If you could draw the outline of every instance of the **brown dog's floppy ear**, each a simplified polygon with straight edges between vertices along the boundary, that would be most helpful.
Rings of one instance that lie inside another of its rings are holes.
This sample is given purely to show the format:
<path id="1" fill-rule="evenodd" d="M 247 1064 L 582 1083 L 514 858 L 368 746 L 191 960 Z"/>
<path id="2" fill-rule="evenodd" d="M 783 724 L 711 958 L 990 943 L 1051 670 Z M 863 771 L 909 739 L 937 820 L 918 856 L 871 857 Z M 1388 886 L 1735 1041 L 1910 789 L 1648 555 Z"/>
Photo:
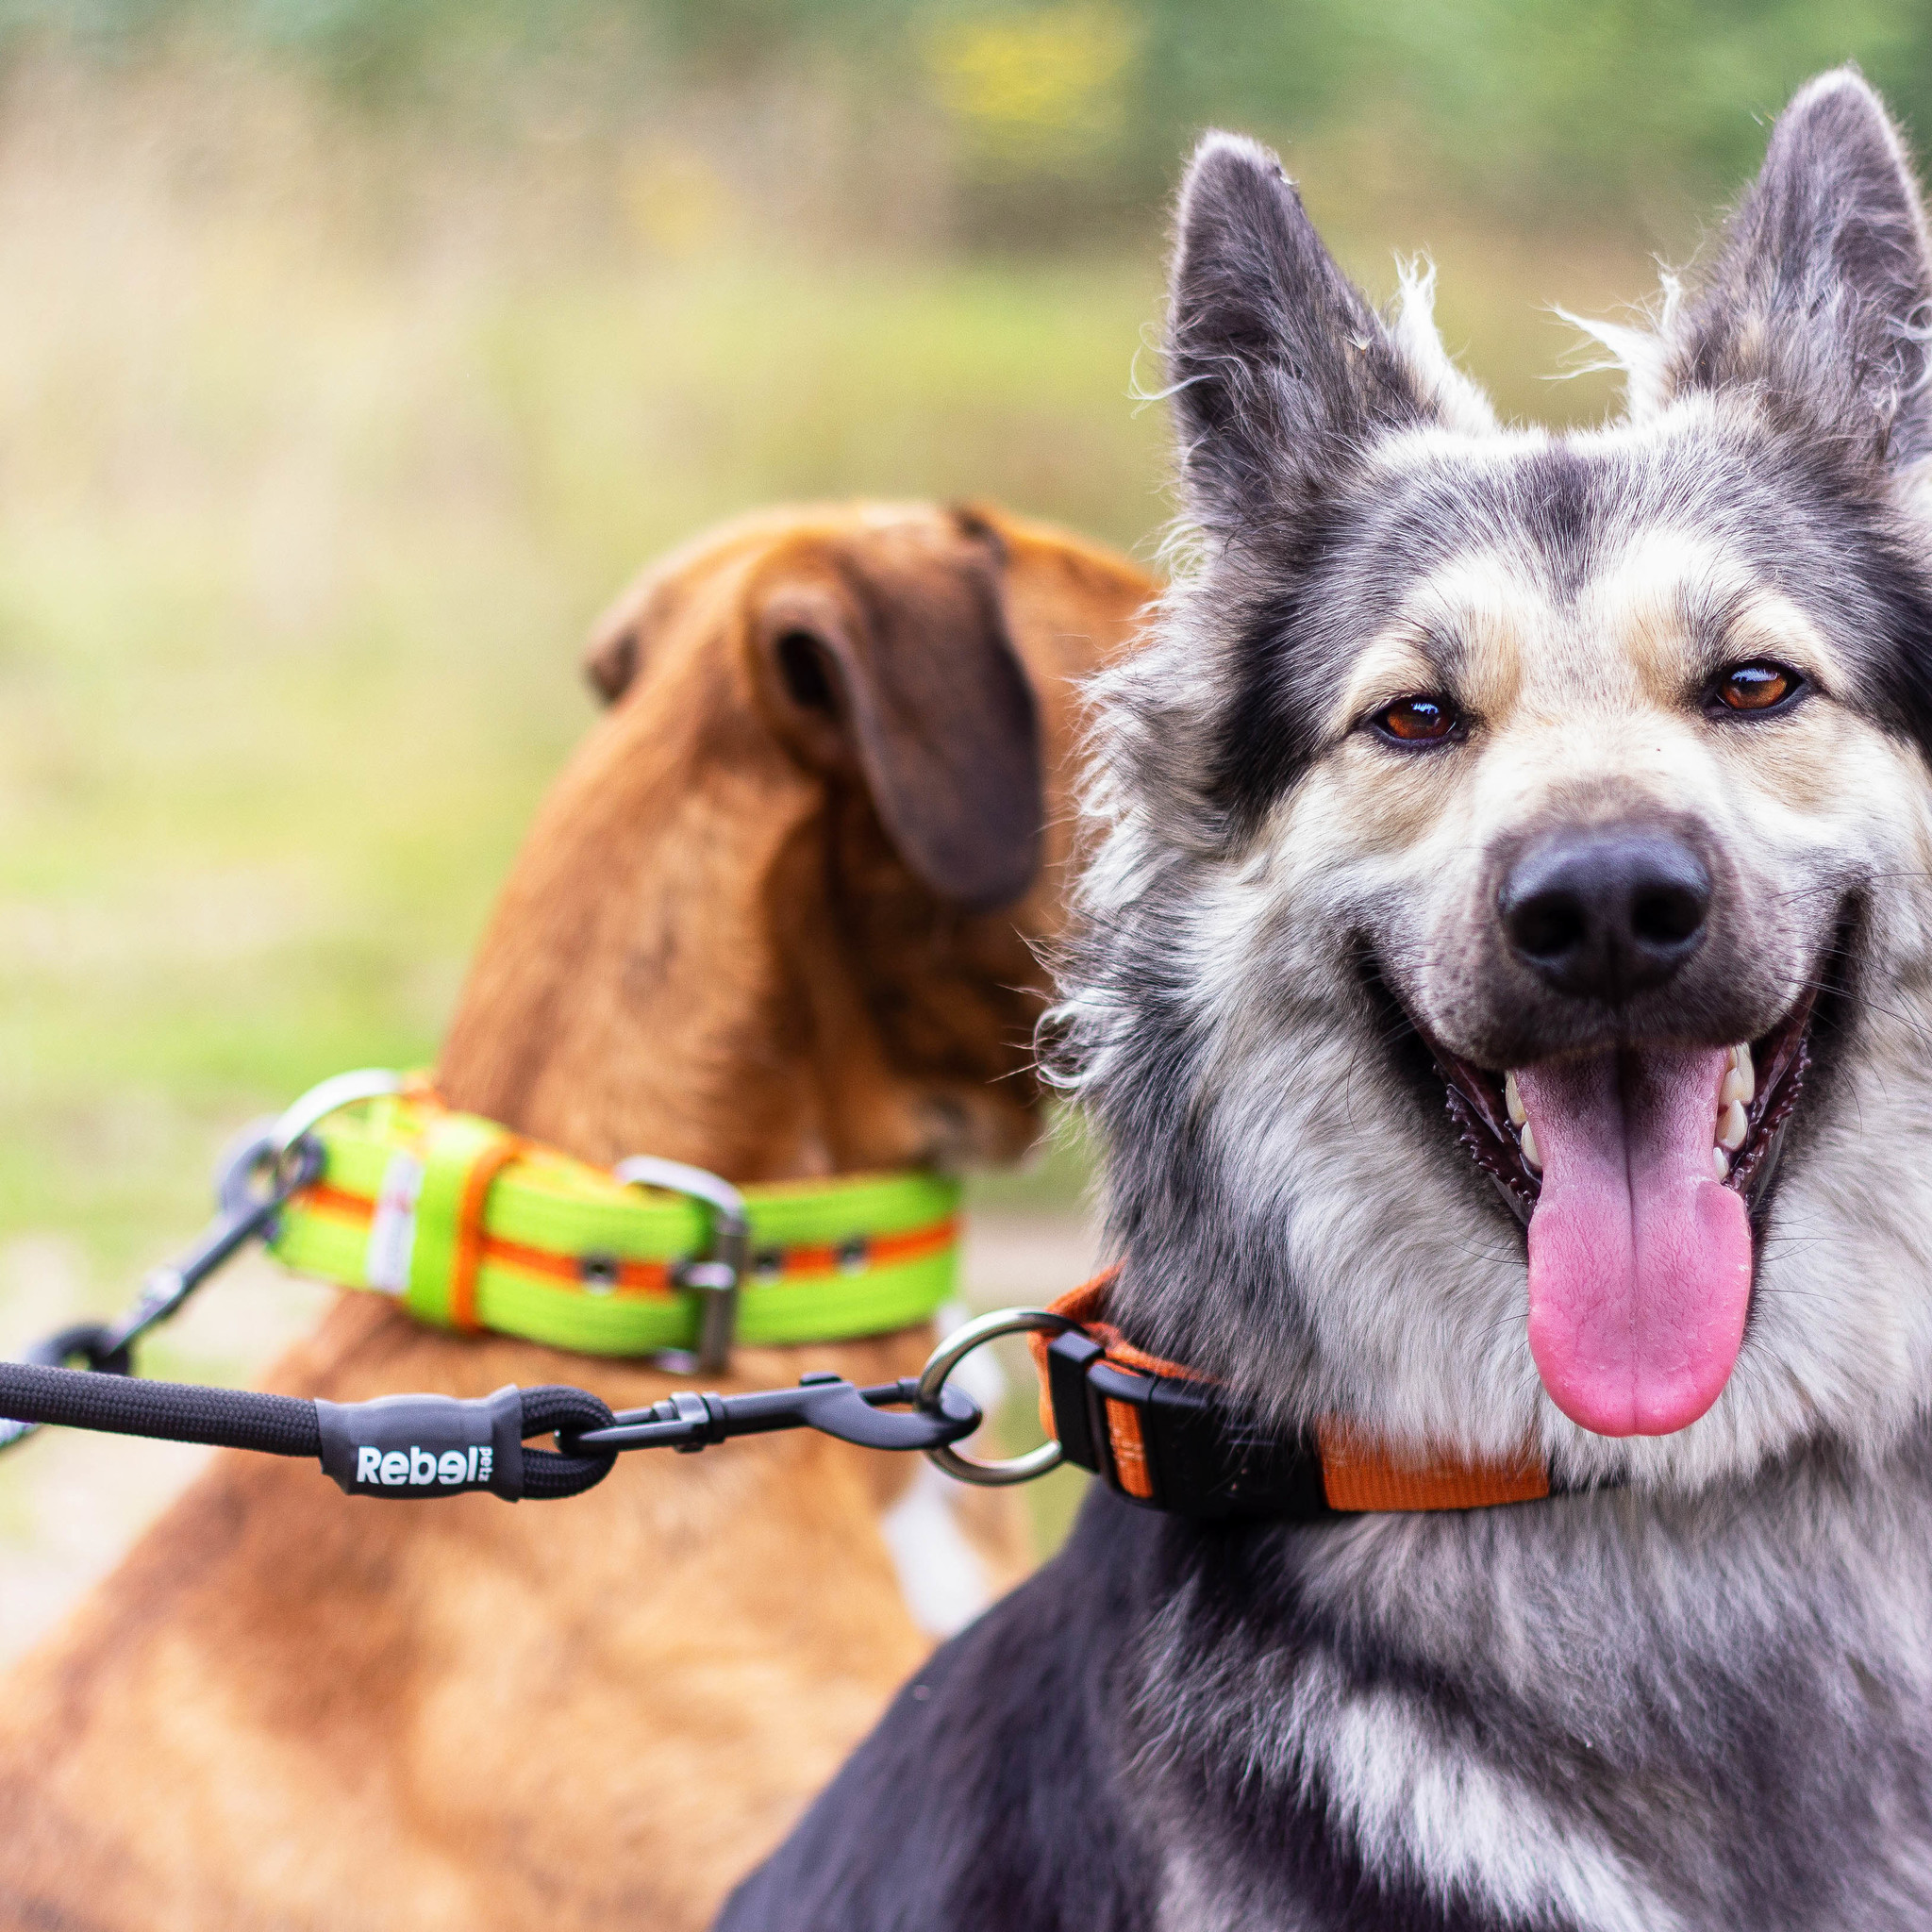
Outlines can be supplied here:
<path id="1" fill-rule="evenodd" d="M 629 687 L 637 674 L 641 657 L 641 618 L 630 597 L 606 614 L 593 630 L 581 662 L 585 677 L 603 704 L 614 704 Z"/>
<path id="2" fill-rule="evenodd" d="M 639 655 L 639 642 L 635 626 L 625 626 L 609 636 L 593 639 L 581 663 L 587 680 L 604 704 L 614 703 L 629 686 L 636 674 Z"/>
<path id="3" fill-rule="evenodd" d="M 654 564 L 607 608 L 593 625 L 581 666 L 594 692 L 607 704 L 614 704 L 629 690 L 643 666 L 649 642 L 675 619 L 689 599 L 693 580 L 699 577 L 704 557 L 698 546 L 691 546 Z"/>
<path id="4" fill-rule="evenodd" d="M 1034 691 L 1008 634 L 994 547 L 962 524 L 958 543 L 943 550 L 886 528 L 853 541 L 815 545 L 808 557 L 778 560 L 755 595 L 758 649 L 786 738 L 809 763 L 862 775 L 886 831 L 909 869 L 939 896 L 968 910 L 987 910 L 1020 898 L 1038 872 L 1044 810 L 1040 723 Z"/>

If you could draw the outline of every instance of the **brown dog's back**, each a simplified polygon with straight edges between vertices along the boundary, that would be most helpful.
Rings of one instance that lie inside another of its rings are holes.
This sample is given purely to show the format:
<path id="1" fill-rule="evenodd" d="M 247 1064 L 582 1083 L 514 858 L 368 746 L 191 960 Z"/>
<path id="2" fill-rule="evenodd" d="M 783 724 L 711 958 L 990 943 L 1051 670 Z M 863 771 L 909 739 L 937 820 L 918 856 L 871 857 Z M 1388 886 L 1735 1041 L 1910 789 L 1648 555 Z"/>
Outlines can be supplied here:
<path id="1" fill-rule="evenodd" d="M 801 1435 L 751 1441 L 696 1458 L 634 1457 L 584 1498 L 508 1507 L 486 1496 L 406 1507 L 345 1500 L 311 1469 L 223 1455 L 9 1685 L 0 1707 L 0 1924 L 206 1932 L 215 1927 L 692 1926 L 781 1833 L 925 1652 L 877 1525 L 911 1474 L 905 1465 Z M 648 1150 L 746 1179 L 1015 1154 L 1034 1131 L 1027 1036 L 1042 994 L 1031 946 L 1058 928 L 1074 678 L 1125 641 L 1151 585 L 1127 564 L 1054 533 L 993 515 L 871 508 L 758 518 L 681 554 L 631 591 L 600 633 L 591 674 L 613 703 L 541 810 L 476 960 L 438 1073 L 447 1098 L 600 1162 Z M 271 1387 L 345 1399 L 412 1388 L 478 1394 L 505 1383 L 587 1382 L 619 1407 L 653 1402 L 676 1385 L 651 1368 L 425 1330 L 376 1295 L 350 1295 L 270 1376 Z M 914 1370 L 930 1343 L 923 1329 L 840 1346 L 741 1352 L 724 1387 L 780 1384 L 817 1365 L 870 1381 Z M 996 1583 L 1024 1563 L 1016 1513 L 986 1497 L 977 1542 Z M 1037 735 L 1031 777 L 1011 754 L 1013 683 L 1018 666 Z M 920 741 L 933 716 L 950 713 L 943 745 Z"/>

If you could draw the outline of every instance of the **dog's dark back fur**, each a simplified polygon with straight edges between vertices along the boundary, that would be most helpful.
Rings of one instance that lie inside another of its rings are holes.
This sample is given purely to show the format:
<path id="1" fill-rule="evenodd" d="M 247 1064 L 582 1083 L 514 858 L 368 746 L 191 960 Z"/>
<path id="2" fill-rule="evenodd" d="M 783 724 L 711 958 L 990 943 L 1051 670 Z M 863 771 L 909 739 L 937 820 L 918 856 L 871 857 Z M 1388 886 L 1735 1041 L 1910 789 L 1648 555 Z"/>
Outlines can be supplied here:
<path id="1" fill-rule="evenodd" d="M 1184 569 L 1147 647 L 1100 685 L 1082 942 L 1063 975 L 1058 1063 L 1104 1124 L 1121 1276 L 1110 1311 L 1136 1341 L 1206 1370 L 1282 1425 L 1336 1415 L 1396 1447 L 1502 1457 L 1532 1441 L 1561 1478 L 1616 1486 L 1491 1510 L 1208 1530 L 1093 1497 L 1062 1557 L 940 1656 L 723 1920 L 729 1932 L 1305 1928 L 1815 1928 L 1932 1924 L 1932 416 L 1925 375 L 1932 275 L 1916 187 L 1883 107 L 1844 72 L 1797 97 L 1696 295 L 1667 300 L 1653 330 L 1603 329 L 1631 375 L 1627 421 L 1564 440 L 1503 429 L 1434 341 L 1420 283 L 1386 323 L 1337 271 L 1271 156 L 1224 136 L 1205 142 L 1182 197 L 1170 349 L 1189 520 Z M 1524 1236 L 1451 1131 L 1427 1040 L 1488 1071 L 1657 1041 L 1713 1047 L 1767 1039 L 1820 989 L 1807 1086 L 1772 1191 L 1756 1201 L 1749 1329 L 1709 1411 L 1657 1436 L 1591 1434 L 1549 1398 L 1526 1340 Z M 1613 1033 L 1523 977 L 1495 941 L 1499 868 L 1548 824 L 1600 821 L 1635 804 L 1694 828 L 1714 876 L 1709 939 L 1678 980 L 1619 1009 Z M 1733 724 L 1697 694 L 1757 656 L 1798 663 L 1811 695 L 1778 723 Z M 1371 719 L 1403 692 L 1444 688 L 1475 722 L 1464 745 L 1424 758 L 1374 738 Z"/>

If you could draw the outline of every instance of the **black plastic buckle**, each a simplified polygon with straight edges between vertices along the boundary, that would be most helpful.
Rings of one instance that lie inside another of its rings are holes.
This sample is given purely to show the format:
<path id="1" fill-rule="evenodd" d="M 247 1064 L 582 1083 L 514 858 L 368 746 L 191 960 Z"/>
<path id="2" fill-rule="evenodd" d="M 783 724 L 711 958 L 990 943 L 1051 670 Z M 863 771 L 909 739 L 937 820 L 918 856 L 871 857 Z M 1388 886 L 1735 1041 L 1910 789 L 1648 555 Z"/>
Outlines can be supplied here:
<path id="1" fill-rule="evenodd" d="M 1104 1344 L 1079 1329 L 1069 1329 L 1047 1346 L 1048 1392 L 1057 1436 L 1069 1460 L 1099 1475 L 1115 1492 L 1142 1507 L 1198 1519 L 1267 1517 L 1312 1521 L 1329 1516 L 1316 1445 L 1307 1438 L 1280 1439 L 1243 1424 L 1207 1383 L 1126 1370 L 1106 1360 Z M 1123 1405 L 1139 1427 L 1139 1466 L 1122 1470 L 1108 1405 Z"/>

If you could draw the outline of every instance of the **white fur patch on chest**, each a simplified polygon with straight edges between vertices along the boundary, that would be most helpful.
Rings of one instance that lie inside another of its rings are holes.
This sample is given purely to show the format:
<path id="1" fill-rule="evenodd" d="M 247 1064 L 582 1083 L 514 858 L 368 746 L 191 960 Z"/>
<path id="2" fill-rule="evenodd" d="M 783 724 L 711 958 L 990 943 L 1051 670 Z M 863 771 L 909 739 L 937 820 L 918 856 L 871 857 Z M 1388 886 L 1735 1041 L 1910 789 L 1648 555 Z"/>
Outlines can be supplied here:
<path id="1" fill-rule="evenodd" d="M 989 1607 L 992 1593 L 985 1567 L 953 1511 L 954 1484 L 930 1464 L 922 1461 L 904 1495 L 880 1518 L 880 1529 L 895 1569 L 904 1599 L 915 1624 L 927 1634 L 942 1639 L 955 1635 Z"/>
<path id="2" fill-rule="evenodd" d="M 1588 1932 L 1678 1932 L 1684 1922 L 1594 1827 L 1551 1805 L 1538 1790 L 1444 1736 L 1428 1713 L 1397 1690 L 1351 1686 L 1333 1661 L 1316 1654 L 1299 1669 L 1286 1709 L 1270 1702 L 1252 1772 L 1267 1783 L 1320 1797 L 1324 1826 L 1339 1850 L 1398 1895 L 1424 1891 L 1438 1903 L 1465 1899 L 1510 1925 L 1562 1924 Z M 1274 1895 L 1265 1876 L 1204 1858 L 1183 1841 L 1169 1850 L 1159 1932 L 1252 1932 L 1262 1924 L 1288 1932 L 1303 1923 L 1291 1897 Z"/>
<path id="3" fill-rule="evenodd" d="M 1668 1932 L 1681 1923 L 1597 1833 L 1553 1809 L 1534 1789 L 1435 1736 L 1398 1692 L 1379 1690 L 1341 1698 L 1310 1725 L 1306 1749 L 1324 1774 L 1332 1825 L 1346 1835 L 1367 1866 L 1400 1873 L 1440 1896 L 1460 1892 L 1484 1900 L 1507 1917 L 1535 1924 L 1551 1917 L 1599 1932 Z"/>

